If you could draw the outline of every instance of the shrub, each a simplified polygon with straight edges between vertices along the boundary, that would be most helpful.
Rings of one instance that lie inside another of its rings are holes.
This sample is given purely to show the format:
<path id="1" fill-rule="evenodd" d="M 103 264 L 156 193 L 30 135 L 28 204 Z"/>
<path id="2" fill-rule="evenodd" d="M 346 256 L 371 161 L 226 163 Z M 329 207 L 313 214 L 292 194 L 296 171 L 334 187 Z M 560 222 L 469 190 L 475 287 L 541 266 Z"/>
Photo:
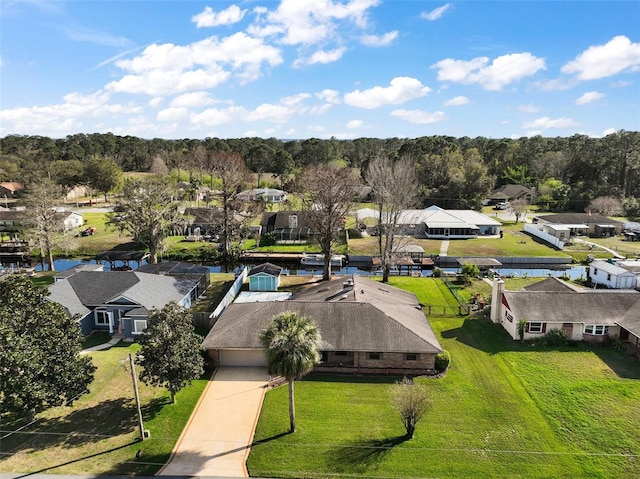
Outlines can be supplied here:
<path id="1" fill-rule="evenodd" d="M 272 246 L 276 244 L 276 237 L 275 233 L 271 232 L 262 235 L 260 239 L 259 245 L 262 246 Z"/>
<path id="2" fill-rule="evenodd" d="M 444 371 L 449 367 L 450 361 L 450 355 L 448 351 L 443 351 L 443 352 L 436 355 L 435 366 L 436 370 L 440 371 Z"/>
<path id="3" fill-rule="evenodd" d="M 567 334 L 566 330 L 554 328 L 549 331 L 541 338 L 541 342 L 546 346 L 556 347 L 565 345 L 567 342 Z"/>
<path id="4" fill-rule="evenodd" d="M 362 232 L 359 230 L 354 228 L 350 228 L 349 230 L 348 228 L 348 237 L 351 239 L 358 239 L 362 238 Z"/>
<path id="5" fill-rule="evenodd" d="M 442 276 L 442 270 L 439 268 L 435 267 L 432 272 L 432 276 L 437 278 Z"/>

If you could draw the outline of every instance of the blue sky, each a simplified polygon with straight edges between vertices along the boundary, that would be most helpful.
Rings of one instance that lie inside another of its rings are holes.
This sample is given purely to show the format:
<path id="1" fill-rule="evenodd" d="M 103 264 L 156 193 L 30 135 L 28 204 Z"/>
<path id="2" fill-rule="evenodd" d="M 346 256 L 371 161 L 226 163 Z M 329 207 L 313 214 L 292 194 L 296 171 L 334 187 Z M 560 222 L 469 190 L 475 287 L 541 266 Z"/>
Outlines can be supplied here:
<path id="1" fill-rule="evenodd" d="M 0 134 L 46 135 L 57 138 L 76 133 L 109 132 L 146 138 L 273 137 L 282 139 L 375 137 L 380 138 L 438 135 L 503 138 L 539 135 L 553 137 L 579 133 L 599 137 L 618 130 L 640 131 L 640 1 L 616 1 L 488 1 L 443 2 L 398 0 L 166 1 L 0 0 Z"/>

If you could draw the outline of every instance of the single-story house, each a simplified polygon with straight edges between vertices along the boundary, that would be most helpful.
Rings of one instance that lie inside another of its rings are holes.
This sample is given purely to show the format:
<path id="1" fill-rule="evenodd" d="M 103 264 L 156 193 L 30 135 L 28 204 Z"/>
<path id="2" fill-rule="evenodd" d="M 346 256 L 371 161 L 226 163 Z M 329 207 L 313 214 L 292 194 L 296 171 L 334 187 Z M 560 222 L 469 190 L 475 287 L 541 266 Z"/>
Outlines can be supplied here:
<path id="1" fill-rule="evenodd" d="M 0 211 L 0 232 L 18 232 L 28 224 L 29 220 L 27 210 L 21 206 L 20 208 Z M 65 211 L 61 208 L 55 215 L 57 226 L 61 231 L 69 231 L 84 225 L 83 215 L 78 213 Z"/>
<path id="2" fill-rule="evenodd" d="M 471 210 L 446 210 L 434 205 L 424 209 L 410 210 L 403 210 L 398 217 L 398 225 L 402 234 L 433 239 L 468 239 L 480 236 L 496 236 L 500 234 L 501 223 L 481 213 Z M 360 220 L 367 218 L 378 218 L 378 212 L 373 209 L 361 209 L 356 212 L 356 217 Z M 373 231 L 378 228 L 374 226 Z"/>
<path id="3" fill-rule="evenodd" d="M 313 371 L 324 372 L 395 374 L 424 374 L 434 370 L 436 356 L 442 349 L 415 295 L 411 293 L 362 277 L 355 276 L 346 280 L 340 279 L 320 283 L 301 292 L 296 292 L 290 300 L 253 303 L 233 303 L 222 313 L 203 342 L 204 347 L 216 366 L 266 366 L 266 361 L 259 336 L 274 315 L 288 311 L 295 311 L 312 319 L 318 328 L 322 339 L 319 348 L 322 359 Z"/>
<path id="4" fill-rule="evenodd" d="M 249 291 L 277 291 L 280 284 L 280 276 L 283 268 L 268 262 L 253 267 L 248 274 L 249 284 Z"/>
<path id="5" fill-rule="evenodd" d="M 532 204 L 536 202 L 539 194 L 533 189 L 520 185 L 512 184 L 508 184 L 494 190 L 487 199 L 487 204 L 495 204 L 500 202 L 504 202 L 518 200 L 523 200 L 529 204 Z"/>
<path id="6" fill-rule="evenodd" d="M 17 194 L 25 188 L 21 183 L 15 182 L 0 182 L 0 197 L 13 198 Z"/>
<path id="7" fill-rule="evenodd" d="M 620 337 L 621 329 L 617 322 L 623 319 L 632 308 L 637 309 L 640 304 L 640 292 L 631 290 L 594 290 L 590 289 L 580 290 L 567 289 L 563 291 L 554 286 L 554 290 L 534 289 L 515 291 L 506 291 L 502 279 L 496 278 L 493 281 L 491 317 L 492 322 L 501 324 L 514 340 L 519 339 L 518 326 L 521 320 L 526 321 L 524 339 L 533 339 L 541 336 L 552 329 L 562 329 L 566 331 L 568 340 L 602 342 L 608 337 Z"/>
<path id="8" fill-rule="evenodd" d="M 49 300 L 59 303 L 66 309 L 69 315 L 77 315 L 83 334 L 88 335 L 94 330 L 103 330 L 113 334 L 118 334 L 131 339 L 142 333 L 146 329 L 149 310 L 162 308 L 173 301 L 188 309 L 197 298 L 199 286 L 199 280 L 179 278 L 135 271 L 80 271 L 49 286 Z"/>
<path id="9" fill-rule="evenodd" d="M 282 190 L 269 188 L 258 188 L 240 192 L 236 197 L 242 201 L 263 201 L 273 203 L 283 203 L 286 199 L 286 192 Z"/>
<path id="10" fill-rule="evenodd" d="M 640 358 L 640 301 L 630 308 L 620 320 L 615 321 L 615 324 L 620 327 L 620 332 L 619 339 L 626 342 L 630 343 L 636 357 Z"/>
<path id="11" fill-rule="evenodd" d="M 588 277 L 593 285 L 614 289 L 636 289 L 638 285 L 638 276 L 634 273 L 618 265 L 613 261 L 594 260 L 589 265 Z"/>
<path id="12" fill-rule="evenodd" d="M 624 223 L 607 217 L 597 213 L 588 212 L 590 213 L 564 213 L 534 216 L 531 222 L 540 224 L 544 226 L 552 224 L 557 225 L 562 225 L 569 228 L 571 236 L 582 234 L 598 237 L 603 237 L 614 236 L 623 233 Z"/>
<path id="13" fill-rule="evenodd" d="M 267 233 L 275 233 L 277 241 L 307 241 L 312 238 L 313 232 L 308 217 L 307 211 L 295 211 L 286 210 L 274 212 L 263 212 L 260 224 L 260 234 L 263 235 Z"/>

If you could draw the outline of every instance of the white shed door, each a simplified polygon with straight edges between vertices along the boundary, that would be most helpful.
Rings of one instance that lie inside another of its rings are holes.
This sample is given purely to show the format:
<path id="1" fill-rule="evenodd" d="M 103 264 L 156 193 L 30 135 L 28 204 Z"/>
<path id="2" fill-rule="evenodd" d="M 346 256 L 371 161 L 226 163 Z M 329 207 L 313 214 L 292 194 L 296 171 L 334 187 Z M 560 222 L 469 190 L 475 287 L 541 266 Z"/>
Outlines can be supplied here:
<path id="1" fill-rule="evenodd" d="M 222 350 L 220 353 L 220 366 L 266 366 L 266 360 L 262 350 Z"/>

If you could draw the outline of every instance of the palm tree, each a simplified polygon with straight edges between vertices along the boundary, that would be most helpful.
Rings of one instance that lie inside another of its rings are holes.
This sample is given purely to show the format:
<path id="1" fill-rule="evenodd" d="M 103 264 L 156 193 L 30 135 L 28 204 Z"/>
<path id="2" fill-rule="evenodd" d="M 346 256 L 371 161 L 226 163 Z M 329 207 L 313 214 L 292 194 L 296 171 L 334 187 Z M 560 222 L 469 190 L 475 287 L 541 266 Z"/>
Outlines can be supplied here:
<path id="1" fill-rule="evenodd" d="M 314 365 L 319 362 L 320 357 L 317 349 L 320 341 L 320 333 L 312 320 L 294 311 L 286 311 L 272 317 L 266 330 L 262 331 L 260 337 L 265 353 L 270 372 L 286 378 L 289 388 L 289 402 L 290 432 L 295 432 L 294 380 L 310 372 Z"/>

